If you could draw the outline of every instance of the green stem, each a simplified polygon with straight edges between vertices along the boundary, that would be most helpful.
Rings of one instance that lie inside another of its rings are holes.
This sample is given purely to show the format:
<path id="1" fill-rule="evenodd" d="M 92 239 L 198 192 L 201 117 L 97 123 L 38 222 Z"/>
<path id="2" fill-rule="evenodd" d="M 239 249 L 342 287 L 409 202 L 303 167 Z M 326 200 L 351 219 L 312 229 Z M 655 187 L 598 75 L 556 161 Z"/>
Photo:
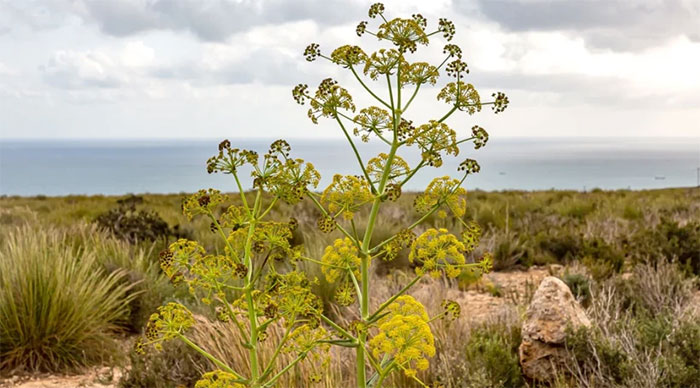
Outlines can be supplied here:
<path id="1" fill-rule="evenodd" d="M 259 220 L 263 219 L 272 209 L 278 200 L 278 197 L 274 197 L 267 209 L 258 217 L 257 216 L 258 220 Z"/>
<path id="2" fill-rule="evenodd" d="M 248 309 L 248 317 L 250 325 L 249 357 L 250 361 L 251 377 L 251 381 L 256 385 L 260 373 L 258 359 L 258 341 L 257 314 L 252 294 L 252 291 L 254 287 L 253 280 L 252 245 L 252 241 L 257 221 L 257 216 L 260 210 L 262 191 L 260 188 L 257 193 L 253 209 L 245 247 L 245 258 L 248 269 L 247 282 L 245 289 L 245 296 Z"/>
<path id="3" fill-rule="evenodd" d="M 306 352 L 303 352 L 296 358 L 264 384 L 263 383 L 262 387 L 272 387 L 275 382 L 285 373 L 306 357 Z"/>
<path id="4" fill-rule="evenodd" d="M 438 120 L 438 123 L 441 123 L 452 115 L 457 109 L 457 105 L 455 105 L 451 110 L 446 113 L 443 117 Z"/>
<path id="5" fill-rule="evenodd" d="M 371 321 L 377 316 L 386 308 L 398 298 L 406 292 L 421 279 L 422 276 L 415 276 L 414 279 L 401 289 L 401 290 L 379 306 L 379 308 L 369 317 L 369 321 Z"/>
<path id="6" fill-rule="evenodd" d="M 340 126 L 348 141 L 349 142 L 357 160 L 363 173 L 363 174 L 374 191 L 374 185 L 369 176 L 365 168 L 365 166 L 357 149 L 353 141 L 339 117 L 336 114 L 336 120 Z"/>
<path id="7" fill-rule="evenodd" d="M 227 372 L 233 374 L 236 378 L 242 380 L 239 382 L 246 382 L 247 380 L 227 365 L 215 357 L 198 346 L 183 335 L 178 332 L 178 337 L 185 343 L 199 353 L 211 361 L 216 365 L 222 370 Z"/>
<path id="8" fill-rule="evenodd" d="M 358 341 L 356 340 L 358 339 L 348 332 L 343 328 L 334 322 L 323 314 L 321 314 L 321 319 L 336 330 L 337 331 L 347 338 L 354 341 Z"/>
<path id="9" fill-rule="evenodd" d="M 287 327 L 287 328 L 283 337 L 280 342 L 277 346 L 272 356 L 262 374 L 263 377 L 269 374 L 272 369 L 274 365 L 275 360 L 276 360 L 280 353 L 282 348 L 288 339 L 291 332 L 291 325 Z M 292 325 L 294 324 L 295 316 L 292 320 Z"/>
<path id="10" fill-rule="evenodd" d="M 223 229 L 218 221 L 211 211 L 211 210 L 207 209 L 207 214 L 210 218 L 214 224 L 217 229 L 217 230 L 227 246 L 229 250 L 232 259 L 238 263 L 240 263 L 240 261 L 238 257 L 234 256 L 235 252 L 232 246 L 228 240 L 223 230 Z"/>
<path id="11" fill-rule="evenodd" d="M 240 181 L 235 171 L 231 173 L 233 175 L 237 185 L 242 202 L 246 211 L 246 212 L 250 213 L 250 211 L 245 194 Z"/>
<path id="12" fill-rule="evenodd" d="M 421 84 L 417 84 L 416 88 L 414 91 L 414 92 L 407 103 L 402 110 L 402 112 L 405 112 L 408 108 L 417 94 L 420 88 Z"/>
<path id="13" fill-rule="evenodd" d="M 394 369 L 395 365 L 394 366 L 395 361 L 392 361 L 387 367 L 380 372 L 380 375 L 378 380 L 375 386 L 375 388 L 381 388 L 382 384 L 385 379 L 391 372 Z"/>
<path id="14" fill-rule="evenodd" d="M 377 100 L 388 108 L 394 110 L 391 106 L 369 89 L 359 76 L 355 70 L 351 65 L 349 68 L 355 77 L 367 92 L 371 95 Z"/>

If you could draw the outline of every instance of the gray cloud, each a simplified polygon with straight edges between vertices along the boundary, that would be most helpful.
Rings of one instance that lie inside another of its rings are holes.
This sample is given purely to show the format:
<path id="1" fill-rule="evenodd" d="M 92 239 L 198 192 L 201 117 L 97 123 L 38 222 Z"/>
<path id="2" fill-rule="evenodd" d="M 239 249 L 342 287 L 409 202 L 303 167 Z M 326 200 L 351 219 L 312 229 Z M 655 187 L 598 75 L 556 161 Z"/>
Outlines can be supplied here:
<path id="1" fill-rule="evenodd" d="M 117 67 L 106 57 L 98 53 L 89 53 L 67 52 L 61 51 L 54 54 L 46 64 L 39 66 L 39 71 L 41 72 L 43 80 L 48 84 L 56 88 L 73 90 L 82 89 L 99 89 L 116 88 L 122 86 L 125 82 L 125 77 Z"/>
<path id="2" fill-rule="evenodd" d="M 84 17 L 88 22 L 95 22 L 104 33 L 117 36 L 124 36 L 148 30 L 162 30 L 189 31 L 201 39 L 209 41 L 221 41 L 238 32 L 244 31 L 257 25 L 272 24 L 309 19 L 325 24 L 333 24 L 349 20 L 362 12 L 357 3 L 338 0 L 309 0 L 292 2 L 284 0 L 270 0 L 258 2 L 238 2 L 230 0 L 187 1 L 165 0 L 138 0 L 134 1 L 122 0 L 83 1 Z"/>
<path id="3" fill-rule="evenodd" d="M 511 31 L 566 30 L 581 33 L 589 45 L 599 48 L 608 48 L 621 51 L 636 50 L 662 44 L 668 39 L 678 35 L 685 35 L 694 40 L 700 39 L 700 2 L 693 0 L 599 0 L 576 1 L 561 0 L 476 0 L 483 15 Z M 465 12 L 472 12 L 471 1 L 457 0 L 456 9 Z"/>
<path id="4" fill-rule="evenodd" d="M 161 79 L 184 80 L 196 86 L 207 86 L 223 84 L 244 84 L 254 82 L 273 85 L 286 85 L 304 76 L 297 68 L 299 61 L 280 54 L 280 52 L 270 49 L 259 49 L 253 51 L 243 60 L 219 66 L 215 68 L 208 67 L 201 63 L 192 61 L 187 63 L 155 67 L 149 71 L 149 75 Z"/>

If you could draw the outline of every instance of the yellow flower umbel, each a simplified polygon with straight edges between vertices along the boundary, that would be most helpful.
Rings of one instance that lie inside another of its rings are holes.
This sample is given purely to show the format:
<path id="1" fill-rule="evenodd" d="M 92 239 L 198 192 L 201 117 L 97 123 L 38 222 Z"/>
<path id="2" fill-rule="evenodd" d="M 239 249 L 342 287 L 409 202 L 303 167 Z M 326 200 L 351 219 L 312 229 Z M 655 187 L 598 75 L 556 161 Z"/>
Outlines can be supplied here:
<path id="1" fill-rule="evenodd" d="M 326 206 L 329 212 L 333 214 L 342 213 L 343 218 L 350 221 L 353 217 L 355 212 L 363 205 L 371 201 L 374 198 L 370 191 L 369 183 L 363 178 L 355 176 L 345 176 L 336 174 L 333 178 L 333 181 L 324 191 L 321 198 L 321 203 Z"/>
<path id="2" fill-rule="evenodd" d="M 215 209 L 219 205 L 224 202 L 225 198 L 218 190 L 212 189 L 211 188 L 207 190 L 200 190 L 193 195 L 185 199 L 182 205 L 182 209 L 185 216 L 190 220 L 196 215 L 201 214 L 207 214 Z"/>
<path id="3" fill-rule="evenodd" d="M 462 188 L 459 180 L 445 176 L 433 179 L 424 192 L 415 198 L 414 203 L 414 207 L 417 212 L 423 214 L 430 212 L 436 207 L 446 206 L 455 216 L 460 217 L 464 216 L 466 209 L 466 189 Z M 446 215 L 442 210 L 439 214 L 443 219 Z"/>
<path id="4" fill-rule="evenodd" d="M 410 296 L 406 295 L 399 297 L 387 307 L 388 314 L 378 321 L 379 333 L 368 342 L 374 357 L 378 359 L 385 357 L 392 359 L 400 369 L 403 369 L 405 374 L 410 377 L 415 377 L 418 370 L 424 370 L 428 368 L 429 364 L 428 358 L 435 355 L 434 338 L 428 324 L 429 318 L 423 305 Z"/>
<path id="5" fill-rule="evenodd" d="M 464 254 L 466 250 L 465 246 L 457 237 L 450 233 L 445 228 L 435 229 L 431 228 L 418 237 L 412 246 L 409 256 L 409 261 L 418 265 L 415 270 L 418 275 L 422 275 L 428 273 L 433 277 L 439 277 L 443 269 L 449 278 L 456 278 L 462 272 L 462 267 L 465 263 L 465 258 Z"/>
<path id="6" fill-rule="evenodd" d="M 335 240 L 332 246 L 327 246 L 321 260 L 324 264 L 321 269 L 328 282 L 333 283 L 337 281 L 340 276 L 346 274 L 346 270 L 354 272 L 356 276 L 359 276 L 359 268 L 361 261 L 358 255 L 358 250 L 356 245 L 348 238 Z"/>
<path id="7" fill-rule="evenodd" d="M 360 276 L 360 271 L 361 260 L 358 254 L 358 249 L 355 243 L 349 238 L 335 240 L 333 245 L 326 248 L 321 260 L 323 264 L 321 269 L 326 279 L 329 283 L 336 283 L 340 278 L 340 283 L 336 290 L 334 298 L 337 303 L 342 306 L 346 306 L 355 302 L 355 291 L 350 278 L 350 272 L 358 279 Z"/>
<path id="8" fill-rule="evenodd" d="M 219 370 L 215 370 L 217 371 L 208 372 L 202 375 L 201 379 L 195 383 L 195 388 L 245 388 L 245 386 L 239 383 L 237 383 L 238 379 L 233 374 Z"/>
<path id="9" fill-rule="evenodd" d="M 159 307 L 157 312 L 152 314 L 149 318 L 144 335 L 145 339 L 139 339 L 136 344 L 137 351 L 143 352 L 145 346 L 152 345 L 157 350 L 161 350 L 163 341 L 169 340 L 180 336 L 187 330 L 194 325 L 194 318 L 191 312 L 181 305 L 177 303 L 171 302 L 164 306 Z"/>

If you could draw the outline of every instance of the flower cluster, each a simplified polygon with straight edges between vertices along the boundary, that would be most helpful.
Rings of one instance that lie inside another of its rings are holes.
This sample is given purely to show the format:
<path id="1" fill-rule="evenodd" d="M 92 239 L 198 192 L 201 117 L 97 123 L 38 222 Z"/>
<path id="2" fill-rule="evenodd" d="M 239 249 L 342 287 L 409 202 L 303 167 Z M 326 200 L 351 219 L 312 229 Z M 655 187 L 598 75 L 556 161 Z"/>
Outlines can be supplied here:
<path id="1" fill-rule="evenodd" d="M 331 60 L 335 63 L 343 66 L 349 68 L 355 65 L 363 63 L 367 60 L 367 56 L 361 48 L 357 46 L 349 45 L 344 45 L 334 50 L 331 55 Z"/>
<path id="2" fill-rule="evenodd" d="M 390 261 L 395 259 L 398 255 L 401 250 L 410 246 L 415 241 L 416 237 L 415 233 L 408 229 L 403 229 L 395 235 L 396 236 L 383 247 L 383 254 L 382 259 L 386 261 Z"/>
<path id="3" fill-rule="evenodd" d="M 419 236 L 413 244 L 409 256 L 409 261 L 418 265 L 415 270 L 417 274 L 421 275 L 427 273 L 434 277 L 438 278 L 443 270 L 449 278 L 455 278 L 461 273 L 462 267 L 465 263 L 465 255 L 466 249 L 463 243 L 455 236 L 450 233 L 445 228 L 435 229 L 431 228 Z"/>
<path id="4" fill-rule="evenodd" d="M 338 109 L 348 110 L 354 112 L 355 108 L 352 97 L 348 91 L 337 84 L 337 81 L 327 78 L 322 81 L 310 102 L 311 107 L 308 111 L 308 117 L 317 125 L 319 117 L 336 118 Z"/>
<path id="5" fill-rule="evenodd" d="M 372 53 L 366 62 L 363 70 L 364 74 L 375 80 L 381 75 L 393 75 L 396 69 L 400 66 L 405 68 L 406 62 L 401 52 L 395 49 L 381 49 L 373 53 Z"/>
<path id="6" fill-rule="evenodd" d="M 316 284 L 316 280 L 310 282 L 305 273 L 297 271 L 292 271 L 285 274 L 272 274 L 268 276 L 267 281 L 268 294 L 270 301 L 262 304 L 264 307 L 270 304 L 276 306 L 274 316 L 279 316 L 285 319 L 287 325 L 291 325 L 299 321 L 318 322 L 319 317 L 323 310 L 322 300 L 311 291 L 311 285 Z"/>
<path id="7" fill-rule="evenodd" d="M 444 310 L 445 316 L 452 320 L 456 320 L 460 316 L 461 312 L 461 306 L 456 301 L 450 300 L 443 300 L 441 306 Z"/>
<path id="8" fill-rule="evenodd" d="M 353 285 L 349 276 L 351 272 L 357 278 L 361 277 L 359 271 L 361 262 L 356 244 L 349 238 L 343 239 L 336 239 L 332 245 L 326 248 L 321 260 L 323 264 L 321 269 L 326 279 L 329 283 L 334 283 L 340 279 L 340 283 L 335 292 L 334 298 L 337 303 L 342 306 L 346 306 L 355 302 L 355 290 Z"/>
<path id="9" fill-rule="evenodd" d="M 206 304 L 211 304 L 213 295 L 223 297 L 222 290 L 229 284 L 246 275 L 247 269 L 236 256 L 231 256 L 227 250 L 227 255 L 208 255 L 203 248 L 197 242 L 181 239 L 170 245 L 169 249 L 160 254 L 160 264 L 163 271 L 174 283 L 185 282 L 193 295 L 195 290 L 204 291 L 205 295 L 201 300 Z M 235 261 L 232 257 L 236 257 Z"/>
<path id="10" fill-rule="evenodd" d="M 423 214 L 427 213 L 437 206 L 446 205 L 456 217 L 462 217 L 466 211 L 466 190 L 460 186 L 460 181 L 445 176 L 433 179 L 424 192 L 415 198 L 414 203 L 414 207 L 418 213 Z"/>
<path id="11" fill-rule="evenodd" d="M 426 46 L 429 42 L 428 37 L 420 23 L 414 19 L 406 19 L 396 18 L 380 25 L 376 34 L 379 39 L 386 39 L 390 41 L 404 54 L 407 50 L 414 53 L 417 49 L 417 42 Z"/>
<path id="12" fill-rule="evenodd" d="M 361 37 L 365 32 L 366 31 L 367 21 L 362 21 L 357 25 L 356 30 L 356 34 Z"/>
<path id="13" fill-rule="evenodd" d="M 459 154 L 459 148 L 457 144 L 457 136 L 455 131 L 450 128 L 446 123 L 430 119 L 429 123 L 422 125 L 415 129 L 411 135 L 405 140 L 405 144 L 411 146 L 417 144 L 421 150 L 422 159 L 429 165 L 434 167 L 438 167 L 442 166 L 443 160 L 442 158 L 443 154 L 455 156 Z"/>
<path id="14" fill-rule="evenodd" d="M 463 58 L 462 57 L 462 51 L 460 47 L 456 45 L 452 44 L 448 44 L 443 48 L 443 53 L 448 54 L 448 57 L 455 57 L 459 59 Z"/>
<path id="15" fill-rule="evenodd" d="M 496 114 L 504 111 L 507 107 L 509 103 L 509 99 L 508 98 L 505 94 L 501 92 L 496 92 L 498 93 L 493 93 L 492 95 L 495 99 L 493 105 L 492 104 L 492 109 Z"/>
<path id="16" fill-rule="evenodd" d="M 406 71 L 402 73 L 401 82 L 402 84 L 410 84 L 417 85 L 428 84 L 435 85 L 439 76 L 439 73 L 436 67 L 426 62 L 416 62 L 407 66 Z"/>
<path id="17" fill-rule="evenodd" d="M 319 50 L 319 45 L 315 43 L 311 43 L 306 47 L 304 51 L 304 55 L 307 61 L 311 62 L 313 61 L 321 55 L 320 48 Z"/>
<path id="18" fill-rule="evenodd" d="M 212 173 L 222 172 L 226 174 L 231 174 L 235 173 L 237 169 L 245 164 L 253 165 L 257 163 L 258 155 L 256 152 L 247 150 L 241 150 L 237 148 L 231 148 L 231 144 L 229 140 L 224 140 L 219 145 L 218 150 L 218 154 L 212 157 L 207 160 L 207 172 L 211 174 Z"/>
<path id="19" fill-rule="evenodd" d="M 369 160 L 366 167 L 366 171 L 368 175 L 373 182 L 376 183 L 380 181 L 385 167 L 388 162 L 388 156 L 385 152 L 380 154 Z M 410 168 L 408 164 L 404 159 L 397 155 L 394 155 L 387 179 L 388 182 L 394 182 L 398 179 L 406 175 L 410 172 Z"/>
<path id="20" fill-rule="evenodd" d="M 488 142 L 489 136 L 485 129 L 476 125 L 472 127 L 472 135 L 474 138 L 474 148 L 477 149 L 482 148 Z"/>
<path id="21" fill-rule="evenodd" d="M 390 113 L 384 109 L 374 106 L 369 106 L 371 107 L 361 109 L 359 113 L 354 117 L 353 122 L 360 126 L 353 129 L 356 136 L 362 136 L 362 140 L 365 142 L 369 141 L 369 134 L 374 133 L 381 134 L 386 129 L 391 129 L 392 118 Z"/>
<path id="22" fill-rule="evenodd" d="M 354 214 L 360 207 L 369 202 L 374 198 L 370 190 L 369 184 L 364 178 L 355 176 L 347 176 L 336 174 L 333 178 L 332 182 L 323 192 L 321 198 L 321 202 L 328 210 L 331 214 L 335 215 L 342 214 L 343 219 L 350 220 L 353 218 Z"/>
<path id="23" fill-rule="evenodd" d="M 480 166 L 478 162 L 476 160 L 467 158 L 462 162 L 460 164 L 458 168 L 458 171 L 462 171 L 468 174 L 473 173 L 478 173 L 480 170 Z"/>
<path id="24" fill-rule="evenodd" d="M 462 77 L 462 73 L 468 74 L 469 70 L 467 64 L 460 59 L 457 59 L 447 64 L 446 71 L 447 75 L 459 79 Z"/>
<path id="25" fill-rule="evenodd" d="M 278 140 L 273 142 L 268 153 L 264 155 L 265 164 L 261 167 L 255 165 L 255 171 L 253 172 L 254 182 L 254 187 L 261 187 L 270 193 L 290 204 L 295 204 L 302 200 L 304 196 L 308 191 L 309 186 L 316 188 L 320 181 L 320 174 L 311 163 L 306 163 L 301 159 L 295 159 L 289 158 L 289 152 L 291 148 L 287 142 L 283 140 Z"/>
<path id="26" fill-rule="evenodd" d="M 232 205 L 227 208 L 221 215 L 218 220 L 221 227 L 225 228 L 229 228 L 234 231 L 239 229 L 246 225 L 248 221 L 248 215 L 244 208 L 238 206 Z"/>
<path id="27" fill-rule="evenodd" d="M 456 32 L 455 28 L 454 23 L 444 18 L 440 18 L 438 23 L 439 25 L 438 31 L 442 32 L 443 36 L 447 41 L 451 41 L 451 40 L 454 36 Z"/>
<path id="28" fill-rule="evenodd" d="M 156 313 L 153 313 L 149 318 L 144 335 L 145 339 L 140 339 L 136 344 L 136 351 L 143 353 L 146 345 L 152 345 L 157 350 L 162 350 L 162 342 L 179 336 L 194 325 L 194 318 L 191 312 L 179 303 L 171 302 L 164 306 L 159 307 Z"/>
<path id="29" fill-rule="evenodd" d="M 434 338 L 428 323 L 429 318 L 423 305 L 410 296 L 404 295 L 399 297 L 387 307 L 388 314 L 378 321 L 379 332 L 368 342 L 374 357 L 380 360 L 384 357 L 392 359 L 404 372 L 408 377 L 415 377 L 418 370 L 424 370 L 428 368 L 429 364 L 428 358 L 435 355 Z"/>
<path id="30" fill-rule="evenodd" d="M 303 324 L 294 329 L 289 336 L 289 338 L 282 351 L 286 353 L 293 353 L 303 357 L 306 364 L 312 371 L 308 381 L 312 383 L 321 381 L 322 373 L 330 366 L 330 345 L 326 341 L 331 338 L 330 334 L 321 326 L 309 324 Z"/>
<path id="31" fill-rule="evenodd" d="M 369 18 L 376 18 L 377 15 L 382 16 L 385 9 L 384 4 L 380 3 L 375 3 L 370 6 L 368 13 Z"/>
<path id="32" fill-rule="evenodd" d="M 460 110 L 465 111 L 471 115 L 477 112 L 481 111 L 481 102 L 479 94 L 472 84 L 467 84 L 461 81 L 448 83 L 438 94 L 437 99 L 456 106 Z"/>
<path id="33" fill-rule="evenodd" d="M 212 214 L 218 205 L 222 204 L 225 200 L 224 196 L 217 190 L 211 188 L 207 190 L 200 190 L 192 196 L 190 196 L 183 201 L 182 206 L 183 213 L 190 221 L 195 215 L 204 214 Z"/>
<path id="34" fill-rule="evenodd" d="M 482 232 L 480 226 L 475 222 L 473 221 L 465 225 L 464 229 L 461 236 L 465 247 L 465 252 L 472 252 L 479 244 Z"/>
<path id="35" fill-rule="evenodd" d="M 195 383 L 195 388 L 245 388 L 245 386 L 239 383 L 237 377 L 230 373 L 219 370 L 204 373 L 201 378 Z"/>
<path id="36" fill-rule="evenodd" d="M 358 249 L 355 243 L 349 238 L 335 240 L 332 246 L 327 246 L 321 260 L 324 265 L 320 267 L 326 279 L 330 284 L 336 282 L 341 276 L 346 275 L 348 271 L 352 271 L 358 278 L 360 276 L 359 271 L 361 260 L 358 255 Z"/>
<path id="37" fill-rule="evenodd" d="M 421 28 L 425 29 L 427 26 L 427 19 L 420 14 L 414 14 L 413 13 L 412 18 Z"/>
<path id="38" fill-rule="evenodd" d="M 337 225 L 335 220 L 333 217 L 329 216 L 321 216 L 317 221 L 317 225 L 320 231 L 324 233 L 329 233 L 336 229 Z"/>

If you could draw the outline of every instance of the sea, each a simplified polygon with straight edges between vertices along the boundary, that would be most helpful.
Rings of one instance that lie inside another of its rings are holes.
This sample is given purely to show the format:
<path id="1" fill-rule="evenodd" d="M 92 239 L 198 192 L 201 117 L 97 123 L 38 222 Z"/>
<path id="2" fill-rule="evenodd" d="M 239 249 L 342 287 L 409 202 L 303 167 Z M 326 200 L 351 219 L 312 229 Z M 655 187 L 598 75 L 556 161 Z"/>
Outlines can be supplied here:
<path id="1" fill-rule="evenodd" d="M 447 156 L 441 168 L 424 168 L 403 189 L 407 191 L 423 190 L 433 177 L 447 175 L 458 176 L 457 167 L 465 158 L 474 158 L 481 164 L 481 172 L 468 177 L 463 185 L 469 190 L 546 190 L 550 189 L 588 191 L 595 189 L 651 189 L 673 187 L 695 187 L 700 185 L 700 138 L 492 138 L 486 146 L 478 150 L 464 144 L 458 157 Z M 210 187 L 229 192 L 236 190 L 232 176 L 206 173 L 206 160 L 217 152 L 218 139 L 188 139 L 184 140 L 0 140 L 0 195 L 33 196 L 37 195 L 58 196 L 80 194 L 120 195 L 130 193 L 182 193 Z M 361 174 L 353 153 L 344 140 L 288 140 L 292 148 L 291 156 L 301 158 L 313 163 L 323 177 L 320 188 L 329 183 L 334 174 Z M 230 139 L 233 147 L 249 149 L 264 153 L 273 139 Z M 359 143 L 360 154 L 365 161 L 381 152 L 388 151 L 382 142 Z M 410 165 L 415 165 L 421 157 L 415 149 L 407 148 L 403 156 Z M 244 187 L 251 188 L 249 178 Z"/>

